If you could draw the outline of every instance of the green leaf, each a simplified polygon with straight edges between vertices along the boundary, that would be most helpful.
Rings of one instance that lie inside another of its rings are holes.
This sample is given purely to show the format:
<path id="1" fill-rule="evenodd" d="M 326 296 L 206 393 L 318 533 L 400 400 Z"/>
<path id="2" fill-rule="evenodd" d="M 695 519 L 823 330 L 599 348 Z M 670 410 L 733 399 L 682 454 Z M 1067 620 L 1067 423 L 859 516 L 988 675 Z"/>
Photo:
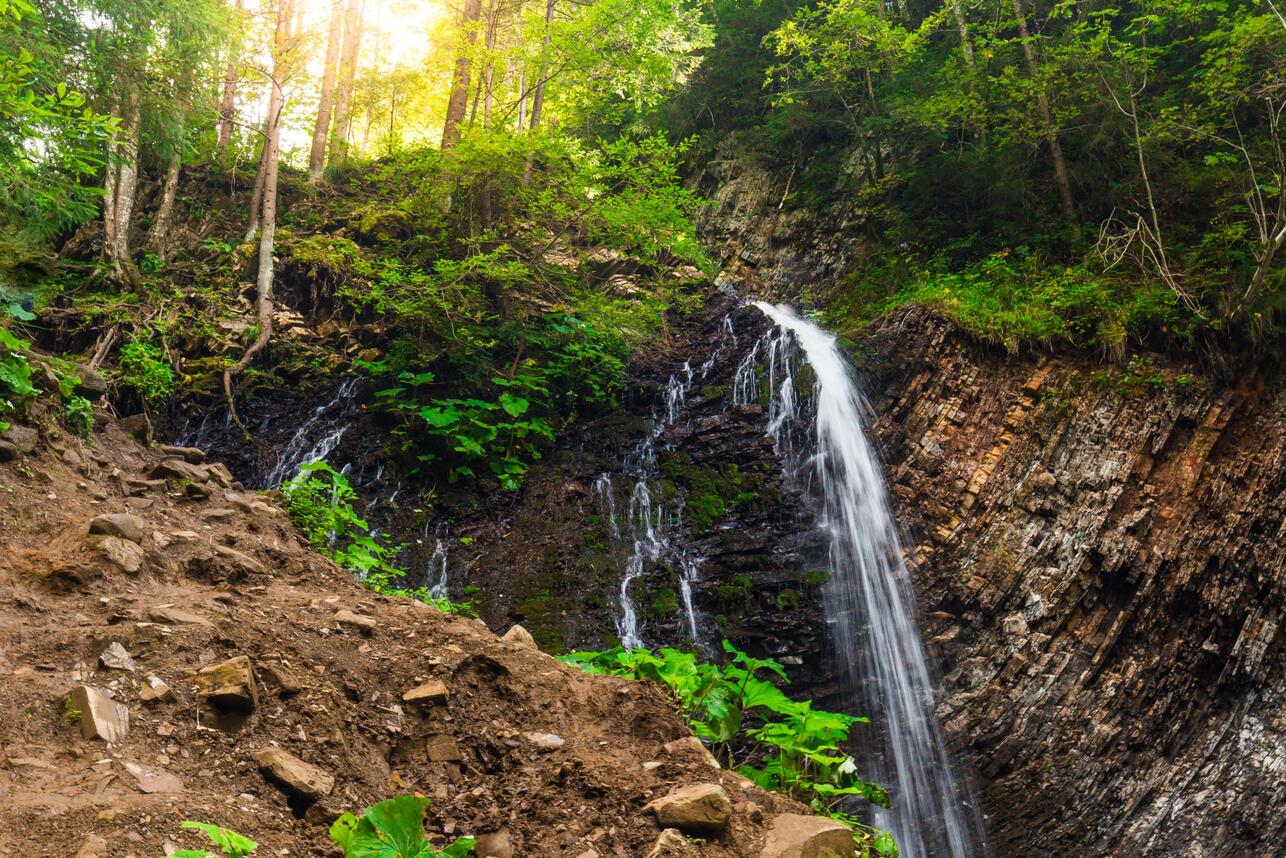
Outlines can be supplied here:
<path id="1" fill-rule="evenodd" d="M 453 407 L 449 406 L 445 408 L 437 407 L 426 407 L 420 410 L 420 417 L 429 425 L 435 428 L 440 428 L 458 423 L 461 415 L 460 411 Z"/>
<path id="2" fill-rule="evenodd" d="M 512 417 L 519 417 L 527 411 L 530 403 L 527 399 L 506 392 L 502 392 L 499 397 L 499 402 L 504 411 Z"/>
<path id="3" fill-rule="evenodd" d="M 180 828 L 191 829 L 202 831 L 229 858 L 242 858 L 257 849 L 258 843 L 236 832 L 216 825 L 189 820 L 181 823 Z"/>

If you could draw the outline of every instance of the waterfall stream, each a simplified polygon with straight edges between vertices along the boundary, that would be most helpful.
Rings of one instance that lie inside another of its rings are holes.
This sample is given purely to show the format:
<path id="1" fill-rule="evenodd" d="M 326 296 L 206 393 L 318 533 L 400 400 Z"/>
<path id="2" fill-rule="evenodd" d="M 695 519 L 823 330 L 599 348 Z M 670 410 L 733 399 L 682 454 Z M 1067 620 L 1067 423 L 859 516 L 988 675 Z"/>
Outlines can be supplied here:
<path id="1" fill-rule="evenodd" d="M 874 770 L 867 776 L 888 788 L 893 800 L 893 809 L 876 813 L 876 824 L 893 832 L 903 858 L 966 858 L 986 853 L 981 820 L 969 795 L 953 774 L 934 709 L 932 683 L 914 617 L 914 600 L 897 530 L 891 514 L 878 461 L 862 430 L 870 410 L 853 380 L 833 336 L 784 307 L 755 302 L 776 326 L 749 351 L 739 368 L 733 390 L 734 401 L 745 404 L 758 398 L 761 375 L 766 376 L 769 400 L 767 430 L 781 453 L 788 477 L 810 489 L 819 502 L 821 526 L 828 536 L 830 577 L 823 592 L 828 623 L 850 703 L 858 714 L 869 715 L 884 738 L 872 751 Z M 797 372 L 805 364 L 812 369 L 811 438 L 800 396 Z"/>

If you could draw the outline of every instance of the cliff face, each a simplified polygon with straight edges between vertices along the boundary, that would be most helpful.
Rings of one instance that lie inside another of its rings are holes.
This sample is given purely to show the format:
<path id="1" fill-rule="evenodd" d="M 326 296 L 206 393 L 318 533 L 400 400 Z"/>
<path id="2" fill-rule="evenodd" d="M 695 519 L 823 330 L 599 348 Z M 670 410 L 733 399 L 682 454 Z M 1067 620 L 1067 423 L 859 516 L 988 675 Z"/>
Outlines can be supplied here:
<path id="1" fill-rule="evenodd" d="M 947 731 L 980 773 L 999 854 L 1058 854 L 1079 847 L 1095 854 L 1204 855 L 1280 854 L 1286 795 L 1286 724 L 1281 717 L 1286 682 L 1279 631 L 1286 594 L 1285 481 L 1286 396 L 1255 376 L 1229 388 L 1186 377 L 1177 368 L 1155 365 L 1146 376 L 1103 370 L 1067 357 L 1016 357 L 979 347 L 930 314 L 911 312 L 889 321 L 873 341 L 878 351 L 871 365 L 879 435 L 900 520 L 910 529 L 925 630 L 945 662 L 939 709 Z"/>
<path id="2" fill-rule="evenodd" d="M 1281 808 L 1286 802 L 1285 636 L 1280 631 L 1286 594 L 1286 392 L 1254 373 L 1232 386 L 1218 385 L 1153 356 L 1125 372 L 1073 355 L 1012 355 L 976 343 L 947 321 L 924 311 L 907 310 L 886 321 L 859 358 L 878 419 L 874 428 L 900 523 L 906 528 L 925 641 L 943 670 L 938 709 L 953 748 L 977 780 L 998 855 L 1286 855 Z M 705 237 L 723 257 L 726 281 L 753 295 L 821 297 L 863 249 L 861 219 L 842 206 L 820 215 L 782 210 L 780 181 L 739 161 L 722 161 L 707 167 L 702 190 L 716 202 L 703 223 Z"/>

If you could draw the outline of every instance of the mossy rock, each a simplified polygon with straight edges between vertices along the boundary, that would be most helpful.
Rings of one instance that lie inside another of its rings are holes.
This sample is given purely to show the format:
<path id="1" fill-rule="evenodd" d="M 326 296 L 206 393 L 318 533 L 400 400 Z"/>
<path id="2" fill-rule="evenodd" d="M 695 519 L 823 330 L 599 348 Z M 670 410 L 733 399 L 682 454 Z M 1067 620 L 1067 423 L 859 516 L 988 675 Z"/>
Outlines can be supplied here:
<path id="1" fill-rule="evenodd" d="M 356 211 L 349 220 L 349 226 L 362 241 L 379 243 L 403 240 L 414 234 L 414 220 L 410 214 L 400 209 L 382 207 L 374 205 L 370 205 Z"/>

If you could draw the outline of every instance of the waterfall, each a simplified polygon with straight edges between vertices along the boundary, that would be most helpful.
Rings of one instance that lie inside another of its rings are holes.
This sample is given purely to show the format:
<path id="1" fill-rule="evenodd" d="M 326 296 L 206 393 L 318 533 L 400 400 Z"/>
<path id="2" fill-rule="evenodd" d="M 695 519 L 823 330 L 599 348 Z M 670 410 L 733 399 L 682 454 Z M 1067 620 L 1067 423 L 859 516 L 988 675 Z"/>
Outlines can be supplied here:
<path id="1" fill-rule="evenodd" d="M 437 539 L 434 551 L 429 560 L 425 571 L 424 584 L 428 589 L 431 596 L 435 598 L 445 598 L 449 595 L 448 580 L 448 553 L 442 539 Z"/>
<path id="2" fill-rule="evenodd" d="M 261 481 L 264 488 L 275 488 L 298 473 L 299 468 L 308 463 L 325 460 L 338 446 L 350 426 L 349 413 L 354 391 L 360 382 L 360 377 L 352 376 L 344 381 L 330 400 L 316 407 L 300 424 L 281 452 L 276 467 L 267 473 Z M 316 432 L 323 430 L 320 436 Z"/>
<path id="3" fill-rule="evenodd" d="M 914 617 L 914 597 L 878 461 L 862 430 L 870 410 L 855 384 L 833 336 L 782 306 L 754 303 L 777 326 L 753 347 L 739 366 L 733 388 L 734 402 L 745 404 L 760 397 L 761 374 L 767 376 L 768 430 L 782 455 L 789 476 L 809 487 L 820 502 L 821 526 L 829 537 L 830 578 L 823 591 L 827 619 L 850 701 L 886 735 L 872 762 L 876 769 L 868 776 L 889 789 L 894 807 L 876 813 L 876 824 L 893 832 L 903 858 L 966 858 L 986 853 L 981 820 L 966 790 L 956 783 L 934 711 L 932 683 Z M 815 412 L 812 438 L 806 436 L 796 369 L 801 365 L 797 350 L 815 375 L 810 401 Z"/>

